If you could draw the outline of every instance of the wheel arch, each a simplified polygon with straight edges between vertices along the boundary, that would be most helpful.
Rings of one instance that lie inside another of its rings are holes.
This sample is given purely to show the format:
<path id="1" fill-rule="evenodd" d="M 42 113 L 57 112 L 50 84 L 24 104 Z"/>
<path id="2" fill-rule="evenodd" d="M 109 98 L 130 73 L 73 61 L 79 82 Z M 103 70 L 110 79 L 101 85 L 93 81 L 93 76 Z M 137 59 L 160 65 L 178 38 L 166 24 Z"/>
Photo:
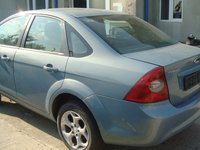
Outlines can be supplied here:
<path id="1" fill-rule="evenodd" d="M 106 112 L 102 111 L 103 109 L 104 111 L 104 107 L 103 105 L 96 95 L 89 87 L 82 83 L 78 81 L 70 79 L 65 79 L 61 88 L 53 93 L 51 97 L 47 102 L 49 111 L 50 118 L 55 121 L 56 121 L 58 113 L 59 110 L 61 106 L 68 102 L 75 101 L 79 103 L 88 110 L 88 111 L 93 119 L 94 123 L 95 123 L 98 130 L 103 140 L 105 135 L 105 130 L 101 123 L 102 117 L 102 116 L 106 116 Z"/>
<path id="2" fill-rule="evenodd" d="M 55 98 L 55 99 L 52 105 L 52 115 L 55 121 L 57 120 L 57 118 L 60 108 L 65 104 L 69 102 L 73 102 L 78 103 L 83 107 L 85 108 L 83 109 L 86 109 L 89 114 L 88 114 L 94 123 L 97 130 L 98 130 L 99 134 L 101 137 L 102 140 L 103 138 L 101 132 L 100 132 L 101 130 L 95 116 L 92 111 L 91 112 L 90 106 L 86 101 L 82 100 L 76 96 L 68 93 L 63 93 L 59 95 Z"/>
<path id="3" fill-rule="evenodd" d="M 86 98 L 91 95 L 94 95 L 94 93 L 89 87 L 82 83 L 78 81 L 71 79 L 64 79 L 60 88 L 55 88 L 55 84 L 52 88 L 50 88 L 46 97 L 45 104 L 46 109 L 52 119 L 54 119 L 51 117 L 54 117 L 53 113 L 53 109 L 55 109 L 55 104 L 59 104 L 57 103 L 58 99 L 60 101 L 61 97 L 65 96 L 67 98 L 74 97 L 74 98 L 79 100 L 82 101 Z M 65 102 L 58 102 L 60 103 L 64 103 Z"/>
<path id="4" fill-rule="evenodd" d="M 51 111 L 54 118 L 54 120 L 56 120 L 58 115 L 59 110 L 61 107 L 62 106 L 66 103 L 71 102 L 76 102 L 80 104 L 88 110 L 91 114 L 92 116 L 92 113 L 85 103 L 78 97 L 72 94 L 66 92 L 64 93 L 60 93 L 55 99 L 52 104 L 52 106 Z"/>

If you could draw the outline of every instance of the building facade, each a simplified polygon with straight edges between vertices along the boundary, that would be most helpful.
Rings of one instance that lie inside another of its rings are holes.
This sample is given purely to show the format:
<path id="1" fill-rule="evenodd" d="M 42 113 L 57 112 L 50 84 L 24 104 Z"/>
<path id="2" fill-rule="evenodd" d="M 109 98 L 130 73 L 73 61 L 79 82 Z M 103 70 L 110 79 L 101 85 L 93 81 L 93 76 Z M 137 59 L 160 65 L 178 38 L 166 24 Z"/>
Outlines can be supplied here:
<path id="1" fill-rule="evenodd" d="M 189 34 L 193 34 L 200 38 L 200 1 L 198 0 L 149 0 L 149 14 L 150 12 L 149 19 L 150 23 L 154 25 L 162 30 L 168 34 L 176 40 L 184 42 Z"/>
<path id="2" fill-rule="evenodd" d="M 136 15 L 142 18 L 144 14 L 143 11 L 144 6 L 143 8 L 144 3 L 143 0 L 10 0 L 8 1 L 0 1 L 0 20 L 4 19 L 5 18 L 10 15 L 20 11 L 28 10 L 43 9 L 50 8 L 75 7 L 90 8 L 94 8 L 112 10 L 123 12 L 125 12 L 132 15 Z"/>
<path id="3" fill-rule="evenodd" d="M 0 3 L 0 21 L 9 16 L 12 14 L 13 14 L 22 10 L 25 10 L 27 7 L 26 0 L 11 0 L 3 1 L 1 0 Z"/>
<path id="4" fill-rule="evenodd" d="M 0 21 L 10 15 L 20 11 L 29 10 L 41 9 L 52 8 L 73 7 L 94 8 L 112 10 L 123 12 L 133 15 L 135 15 L 149 22 L 162 30 L 168 34 L 176 40 L 184 42 L 189 34 L 193 34 L 200 38 L 199 26 L 200 26 L 200 0 L 8 0 L 6 1 L 0 1 Z"/>

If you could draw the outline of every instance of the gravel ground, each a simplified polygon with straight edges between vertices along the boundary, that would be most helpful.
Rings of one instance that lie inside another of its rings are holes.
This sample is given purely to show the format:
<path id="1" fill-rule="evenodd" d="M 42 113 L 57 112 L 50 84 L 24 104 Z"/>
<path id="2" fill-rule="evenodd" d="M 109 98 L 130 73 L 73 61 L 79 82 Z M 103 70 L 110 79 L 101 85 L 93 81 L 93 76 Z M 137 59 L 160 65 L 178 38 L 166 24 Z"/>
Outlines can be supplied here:
<path id="1" fill-rule="evenodd" d="M 67 149 L 61 140 L 57 132 L 56 124 L 51 121 L 36 114 L 28 110 L 13 102 L 9 102 L 8 98 L 3 97 L 3 101 L 0 105 L 0 150 L 37 150 L 35 149 L 42 150 L 67 150 Z M 171 150 L 169 149 L 178 150 L 200 150 L 200 119 L 195 124 L 185 130 L 177 135 L 171 138 L 167 141 L 157 146 L 148 148 L 138 148 L 132 147 L 116 146 L 108 145 L 106 150 Z"/>

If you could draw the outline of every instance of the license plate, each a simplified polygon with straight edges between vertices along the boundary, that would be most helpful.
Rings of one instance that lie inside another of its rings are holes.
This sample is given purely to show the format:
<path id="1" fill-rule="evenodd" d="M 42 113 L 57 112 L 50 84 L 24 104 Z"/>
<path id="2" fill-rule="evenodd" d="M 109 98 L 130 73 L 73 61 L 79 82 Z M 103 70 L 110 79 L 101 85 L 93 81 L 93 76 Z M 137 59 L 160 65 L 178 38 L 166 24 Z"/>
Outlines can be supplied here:
<path id="1" fill-rule="evenodd" d="M 200 83 L 200 71 L 193 73 L 184 77 L 183 79 L 184 81 L 183 80 L 184 86 L 184 90 L 187 90 L 195 86 Z"/>

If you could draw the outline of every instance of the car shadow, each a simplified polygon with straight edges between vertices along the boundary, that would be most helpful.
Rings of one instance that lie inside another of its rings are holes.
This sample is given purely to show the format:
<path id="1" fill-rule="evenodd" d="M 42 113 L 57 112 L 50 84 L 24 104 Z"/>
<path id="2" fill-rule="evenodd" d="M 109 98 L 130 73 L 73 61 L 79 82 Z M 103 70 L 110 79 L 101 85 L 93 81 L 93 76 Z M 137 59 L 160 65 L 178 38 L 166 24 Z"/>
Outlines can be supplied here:
<path id="1" fill-rule="evenodd" d="M 42 115 L 37 114 L 22 106 L 16 103 L 12 102 L 11 103 L 6 101 L 2 101 L 0 105 L 0 113 L 19 118 L 29 124 L 41 130 L 58 139 L 60 139 L 59 135 L 57 131 L 57 128 L 56 123 L 46 118 L 41 116 Z"/>
<path id="2" fill-rule="evenodd" d="M 193 149 L 196 150 L 200 150 L 200 121 L 197 121 L 196 123 L 188 128 L 182 132 L 171 138 L 165 142 L 157 146 L 145 148 L 132 147 L 122 146 L 107 145 L 105 150 L 169 150 L 171 149 L 176 150 L 180 150 L 184 149 L 185 150 L 189 150 Z M 60 139 L 60 138 L 57 131 L 56 123 L 37 114 L 15 103 L 6 102 L 2 101 L 0 105 L 0 113 L 3 114 L 19 118 L 29 124 L 58 139 Z"/>

